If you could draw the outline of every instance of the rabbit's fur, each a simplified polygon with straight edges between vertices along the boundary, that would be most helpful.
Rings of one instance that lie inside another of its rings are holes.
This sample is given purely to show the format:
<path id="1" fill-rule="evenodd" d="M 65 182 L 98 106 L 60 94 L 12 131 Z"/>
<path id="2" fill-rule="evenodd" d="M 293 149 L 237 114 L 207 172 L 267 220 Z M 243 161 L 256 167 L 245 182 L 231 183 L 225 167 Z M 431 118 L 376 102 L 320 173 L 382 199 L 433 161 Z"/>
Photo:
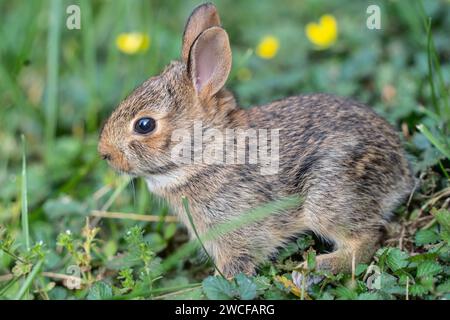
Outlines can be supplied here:
<path id="1" fill-rule="evenodd" d="M 150 191 L 167 199 L 174 211 L 193 234 L 181 199 L 187 197 L 195 226 L 200 234 L 266 203 L 291 195 L 300 195 L 304 201 L 299 206 L 240 228 L 205 244 L 219 269 L 229 278 L 240 272 L 252 274 L 257 266 L 293 237 L 304 231 L 311 231 L 335 244 L 334 252 L 317 256 L 317 268 L 334 272 L 349 271 L 353 262 L 368 262 L 377 247 L 383 225 L 387 223 L 394 209 L 412 189 L 414 180 L 397 134 L 389 124 L 364 105 L 353 101 L 325 94 L 314 94 L 291 97 L 247 110 L 238 107 L 232 94 L 223 87 L 231 67 L 231 52 L 226 32 L 221 28 L 217 11 L 211 3 L 196 8 L 189 19 L 183 37 L 182 60 L 171 63 L 161 74 L 146 81 L 121 103 L 106 122 L 101 134 L 99 152 L 117 170 L 146 178 Z M 175 129 L 192 129 L 194 121 L 202 121 L 204 129 L 209 127 L 223 130 L 231 128 L 279 128 L 279 174 L 262 175 L 255 164 L 191 164 L 181 165 L 171 160 L 172 134 Z M 153 117 L 157 123 L 155 131 L 147 135 L 133 133 L 133 124 L 142 116 Z"/>

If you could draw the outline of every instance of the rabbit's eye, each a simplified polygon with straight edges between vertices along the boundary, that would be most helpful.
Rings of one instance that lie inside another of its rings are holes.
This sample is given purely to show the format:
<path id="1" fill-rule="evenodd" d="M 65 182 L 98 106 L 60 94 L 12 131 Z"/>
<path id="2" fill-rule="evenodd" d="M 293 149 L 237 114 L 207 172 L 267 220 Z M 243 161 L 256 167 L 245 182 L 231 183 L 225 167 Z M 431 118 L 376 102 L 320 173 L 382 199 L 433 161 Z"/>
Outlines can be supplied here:
<path id="1" fill-rule="evenodd" d="M 141 134 L 147 134 L 151 132 L 155 129 L 156 125 L 156 121 L 153 118 L 147 117 L 143 118 L 141 118 L 136 121 L 134 127 L 135 132 Z"/>

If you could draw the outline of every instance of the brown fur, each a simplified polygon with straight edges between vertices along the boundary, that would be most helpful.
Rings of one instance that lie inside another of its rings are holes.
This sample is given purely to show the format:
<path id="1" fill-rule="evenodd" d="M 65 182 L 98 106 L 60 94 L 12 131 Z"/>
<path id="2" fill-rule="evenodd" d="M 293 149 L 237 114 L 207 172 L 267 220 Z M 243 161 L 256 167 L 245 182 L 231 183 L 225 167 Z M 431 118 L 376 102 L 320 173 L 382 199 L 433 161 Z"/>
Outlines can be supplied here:
<path id="1" fill-rule="evenodd" d="M 412 189 L 413 178 L 397 135 L 390 125 L 367 107 L 357 102 L 325 94 L 314 94 L 291 97 L 247 110 L 238 107 L 232 94 L 224 88 L 213 94 L 198 93 L 194 83 L 196 69 L 189 68 L 192 56 L 183 51 L 184 61 L 171 63 L 162 74 L 146 81 L 121 103 L 108 120 L 101 134 L 99 151 L 115 169 L 147 179 L 151 191 L 167 199 L 174 210 L 191 232 L 181 201 L 183 195 L 189 199 L 194 222 L 201 235 L 212 227 L 232 219 L 260 205 L 291 195 L 301 195 L 305 199 L 300 207 L 267 218 L 242 228 L 206 244 L 207 249 L 222 272 L 229 277 L 241 272 L 254 273 L 257 266 L 294 236 L 309 230 L 335 244 L 335 252 L 317 256 L 317 267 L 335 272 L 350 270 L 353 255 L 357 262 L 367 262 L 375 251 L 382 227 L 388 222 L 392 211 Z M 223 129 L 230 128 L 280 128 L 280 169 L 277 175 L 261 175 L 257 164 L 213 165 L 199 164 L 179 165 L 171 160 L 170 151 L 174 144 L 171 138 L 174 129 L 192 129 L 194 120 L 201 120 L 204 127 Z M 223 31 L 214 21 L 219 21 L 215 7 L 209 4 L 207 10 L 195 10 L 186 27 L 185 35 L 198 33 L 205 20 L 206 29 L 217 28 L 223 40 Z M 151 116 L 157 120 L 156 132 L 148 135 L 140 135 L 133 132 L 133 123 L 142 116 Z M 210 83 L 221 83 L 228 75 L 226 70 L 214 76 Z M 222 67 L 232 62 L 225 49 L 217 62 L 224 61 Z M 190 37 L 191 47 L 198 41 Z M 197 39 L 202 38 L 202 30 Z"/>

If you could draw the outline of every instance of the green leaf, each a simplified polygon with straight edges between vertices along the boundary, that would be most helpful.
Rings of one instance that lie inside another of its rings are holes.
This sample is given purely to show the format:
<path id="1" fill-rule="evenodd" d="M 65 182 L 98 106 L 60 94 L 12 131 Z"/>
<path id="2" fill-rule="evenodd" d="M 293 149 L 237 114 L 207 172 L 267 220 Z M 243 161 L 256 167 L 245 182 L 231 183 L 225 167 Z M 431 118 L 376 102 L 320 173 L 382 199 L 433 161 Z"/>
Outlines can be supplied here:
<path id="1" fill-rule="evenodd" d="M 106 283 L 102 281 L 97 281 L 99 282 L 94 283 L 89 290 L 89 292 L 87 298 L 89 300 L 104 300 L 111 299 L 113 294 L 112 293 L 112 288 Z"/>
<path id="2" fill-rule="evenodd" d="M 316 254 L 315 250 L 311 249 L 307 251 L 307 259 L 306 257 L 307 265 L 309 270 L 314 270 L 316 266 Z"/>
<path id="3" fill-rule="evenodd" d="M 322 296 L 321 296 L 316 300 L 334 300 L 334 296 L 330 293 L 331 292 L 325 291 Z"/>
<path id="4" fill-rule="evenodd" d="M 295 243 L 289 243 L 281 250 L 280 251 L 277 257 L 277 260 L 281 262 L 282 261 L 291 256 L 295 253 L 298 252 L 299 248 L 297 244 Z"/>
<path id="5" fill-rule="evenodd" d="M 421 277 L 419 283 L 429 292 L 433 289 L 435 281 L 435 279 L 431 276 Z"/>
<path id="6" fill-rule="evenodd" d="M 169 240 L 173 237 L 176 232 L 177 228 L 177 224 L 173 223 L 169 224 L 164 228 L 164 232 L 163 236 L 165 240 Z"/>
<path id="7" fill-rule="evenodd" d="M 265 276 L 256 276 L 254 279 L 254 283 L 256 284 L 258 292 L 259 291 L 264 291 L 270 288 L 271 286 L 271 282 L 269 278 Z"/>
<path id="8" fill-rule="evenodd" d="M 355 271 L 355 275 L 358 276 L 365 272 L 367 270 L 368 266 L 367 264 L 358 264 L 356 267 Z"/>
<path id="9" fill-rule="evenodd" d="M 389 268 L 394 272 L 400 269 L 405 268 L 408 264 L 408 254 L 404 252 L 397 248 L 390 248 L 387 255 L 386 262 Z"/>
<path id="10" fill-rule="evenodd" d="M 409 262 L 419 263 L 425 261 L 434 260 L 437 258 L 438 254 L 435 252 L 429 252 L 425 253 L 419 254 L 412 256 L 411 255 L 408 259 Z"/>
<path id="11" fill-rule="evenodd" d="M 255 283 L 245 275 L 241 273 L 242 274 L 238 274 L 235 278 L 237 285 L 237 290 L 239 295 L 242 300 L 251 300 L 255 298 L 257 293 L 257 287 Z"/>
<path id="12" fill-rule="evenodd" d="M 442 227 L 444 229 L 448 232 L 450 232 L 450 213 L 448 210 L 442 209 L 434 213 L 433 213 L 433 214 L 438 222 Z"/>
<path id="13" fill-rule="evenodd" d="M 417 270 L 417 277 L 433 276 L 441 272 L 443 267 L 436 262 L 430 261 L 426 261 L 419 264 Z"/>
<path id="14" fill-rule="evenodd" d="M 234 298 L 235 294 L 235 289 L 233 285 L 228 281 L 224 278 L 219 276 L 210 276 L 202 281 L 203 290 L 207 297 L 211 300 L 229 300 Z"/>
<path id="15" fill-rule="evenodd" d="M 353 300 L 357 298 L 357 293 L 349 288 L 342 286 L 338 287 L 334 290 L 334 291 L 338 299 L 344 299 Z"/>
<path id="16" fill-rule="evenodd" d="M 107 241 L 104 246 L 103 251 L 107 258 L 110 259 L 116 254 L 118 248 L 118 244 L 117 241 L 111 239 Z"/>
<path id="17" fill-rule="evenodd" d="M 450 291 L 450 279 L 447 279 L 445 282 L 439 285 L 438 284 L 437 291 L 440 293 L 449 293 Z"/>
<path id="18" fill-rule="evenodd" d="M 423 245 L 435 243 L 439 241 L 440 237 L 437 233 L 432 230 L 421 230 L 416 233 L 415 238 L 415 242 L 417 246 L 421 246 Z"/>
<path id="19" fill-rule="evenodd" d="M 423 286 L 420 284 L 413 284 L 409 289 L 409 293 L 413 296 L 422 296 L 427 293 L 428 290 Z"/>
<path id="20" fill-rule="evenodd" d="M 450 243 L 450 231 L 445 230 L 441 230 L 440 235 L 442 240 L 448 243 L 449 245 Z"/>
<path id="21" fill-rule="evenodd" d="M 167 246 L 167 241 L 158 233 L 149 233 L 144 237 L 144 241 L 146 241 L 151 249 L 154 253 L 158 253 L 165 249 Z"/>
<path id="22" fill-rule="evenodd" d="M 378 249 L 376 253 L 376 257 L 378 257 L 378 266 L 383 270 L 384 270 L 386 263 L 387 258 L 389 253 L 390 248 L 386 247 L 381 247 L 383 248 Z"/>
<path id="23" fill-rule="evenodd" d="M 357 300 L 379 300 L 383 298 L 376 292 L 367 292 L 360 294 L 357 298 Z"/>
<path id="24" fill-rule="evenodd" d="M 398 279 L 394 276 L 387 273 L 382 273 L 380 276 L 380 291 L 385 293 L 392 294 L 402 294 L 406 291 L 405 290 L 404 288 L 398 285 Z"/>
<path id="25" fill-rule="evenodd" d="M 307 235 L 299 237 L 296 242 L 299 249 L 303 251 L 314 245 L 314 241 L 311 235 Z"/>
<path id="26" fill-rule="evenodd" d="M 264 299 L 269 300 L 284 300 L 288 299 L 288 294 L 282 290 L 278 288 L 274 288 L 271 290 L 266 291 L 264 295 Z"/>
<path id="27" fill-rule="evenodd" d="M 67 299 L 67 296 L 69 291 L 66 289 L 62 287 L 56 286 L 56 287 L 52 289 L 49 293 L 49 296 L 51 300 L 63 300 Z"/>

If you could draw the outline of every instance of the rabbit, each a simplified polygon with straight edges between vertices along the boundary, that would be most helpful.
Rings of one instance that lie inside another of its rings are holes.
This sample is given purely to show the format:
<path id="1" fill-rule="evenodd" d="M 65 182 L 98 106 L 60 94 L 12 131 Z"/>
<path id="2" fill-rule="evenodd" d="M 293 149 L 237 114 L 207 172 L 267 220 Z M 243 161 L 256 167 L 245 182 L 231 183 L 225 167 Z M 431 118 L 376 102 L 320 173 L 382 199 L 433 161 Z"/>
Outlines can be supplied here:
<path id="1" fill-rule="evenodd" d="M 298 205 L 241 227 L 204 243 L 206 250 L 221 273 L 230 279 L 240 273 L 255 274 L 259 266 L 275 255 L 287 243 L 302 233 L 311 232 L 334 245 L 332 252 L 316 255 L 316 269 L 334 273 L 350 271 L 354 263 L 368 263 L 376 251 L 383 234 L 383 229 L 391 220 L 393 211 L 413 189 L 415 180 L 398 135 L 390 125 L 367 106 L 349 99 L 327 94 L 308 94 L 290 97 L 266 104 L 245 109 L 238 106 L 235 97 L 225 86 L 232 64 L 232 54 L 227 33 L 222 27 L 216 7 L 209 2 L 195 8 L 186 23 L 182 39 L 181 59 L 170 63 L 161 74 L 150 78 L 123 100 L 106 121 L 100 133 L 98 149 L 100 155 L 117 171 L 145 179 L 150 192 L 167 200 L 172 210 L 187 228 L 190 235 L 195 235 L 183 205 L 182 197 L 188 198 L 192 220 L 200 236 L 217 226 L 235 219 L 257 207 L 290 196 L 299 196 L 302 200 Z M 279 151 L 278 170 L 272 174 L 261 174 L 260 165 L 252 163 L 229 164 L 219 163 L 180 163 L 173 160 L 172 151 L 178 141 L 174 141 L 173 134 L 178 130 L 192 131 L 195 123 L 201 121 L 203 129 L 214 128 L 224 131 L 228 129 L 279 129 Z"/>

